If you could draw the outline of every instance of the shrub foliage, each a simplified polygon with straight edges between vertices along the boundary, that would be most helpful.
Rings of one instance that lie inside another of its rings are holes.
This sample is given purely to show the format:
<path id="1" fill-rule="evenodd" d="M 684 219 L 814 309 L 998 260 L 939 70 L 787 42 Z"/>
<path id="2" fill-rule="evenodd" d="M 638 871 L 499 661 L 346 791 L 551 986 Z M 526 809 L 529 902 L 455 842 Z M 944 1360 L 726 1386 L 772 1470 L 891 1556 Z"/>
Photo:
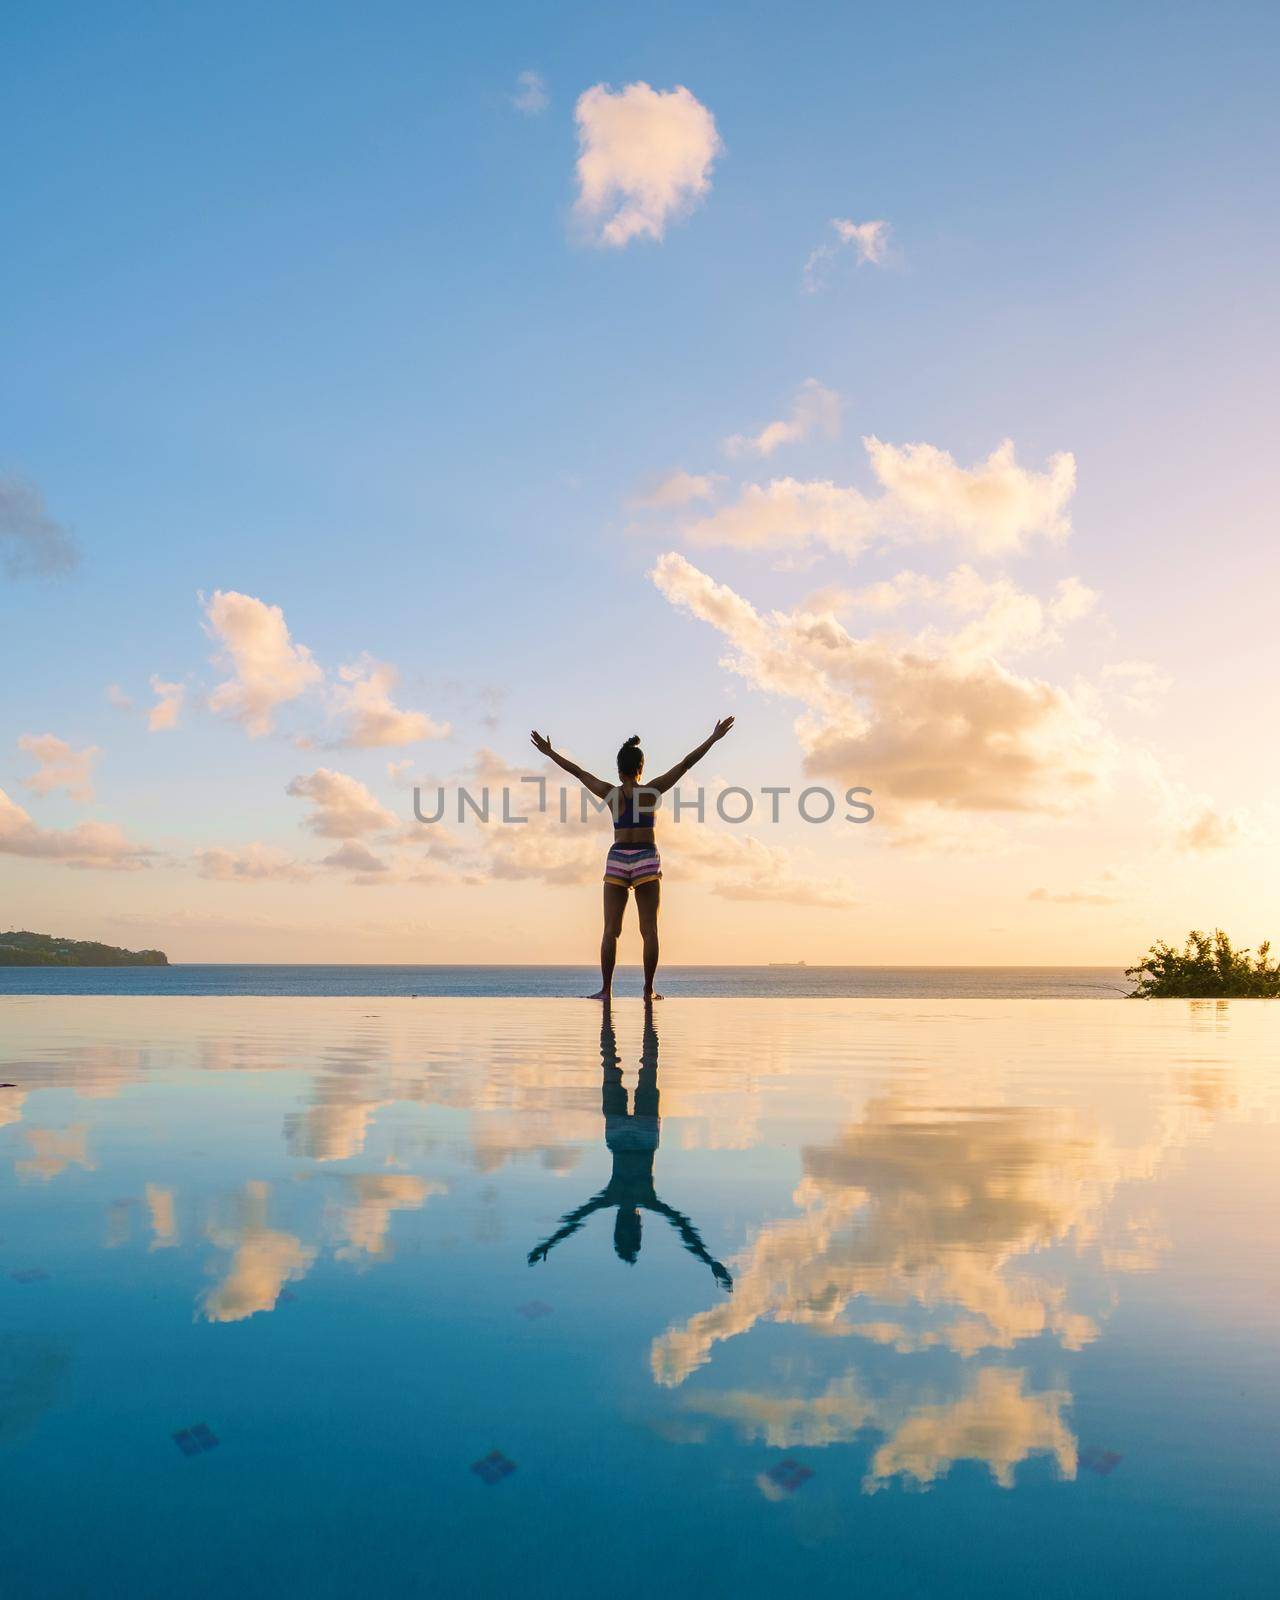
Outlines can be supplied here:
<path id="1" fill-rule="evenodd" d="M 1127 976 L 1137 981 L 1132 998 L 1184 997 L 1189 998 L 1242 997 L 1280 997 L 1280 965 L 1269 960 L 1270 942 L 1264 942 L 1254 957 L 1249 949 L 1236 950 L 1223 930 L 1217 929 L 1210 935 L 1195 929 L 1190 933 L 1181 951 L 1163 941 L 1155 943 L 1140 964 L 1125 969 Z"/>

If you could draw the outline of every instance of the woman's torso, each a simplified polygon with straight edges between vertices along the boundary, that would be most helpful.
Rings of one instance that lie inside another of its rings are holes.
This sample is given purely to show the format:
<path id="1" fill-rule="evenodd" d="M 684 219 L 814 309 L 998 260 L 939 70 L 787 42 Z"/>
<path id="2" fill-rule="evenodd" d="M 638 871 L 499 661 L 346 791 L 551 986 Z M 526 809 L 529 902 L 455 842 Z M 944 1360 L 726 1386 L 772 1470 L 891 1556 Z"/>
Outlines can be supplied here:
<path id="1" fill-rule="evenodd" d="M 646 791 L 643 785 L 621 783 L 614 791 L 615 814 L 614 827 L 614 843 L 623 846 L 653 846 L 655 842 L 653 818 L 659 798 L 651 791 Z"/>

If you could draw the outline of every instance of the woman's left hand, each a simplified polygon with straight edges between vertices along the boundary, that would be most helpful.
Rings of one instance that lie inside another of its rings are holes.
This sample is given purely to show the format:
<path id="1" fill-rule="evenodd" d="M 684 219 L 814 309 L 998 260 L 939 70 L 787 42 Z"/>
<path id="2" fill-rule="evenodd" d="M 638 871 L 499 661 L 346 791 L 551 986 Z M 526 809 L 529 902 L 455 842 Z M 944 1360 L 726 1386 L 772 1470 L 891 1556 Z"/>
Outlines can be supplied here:
<path id="1" fill-rule="evenodd" d="M 717 722 L 713 732 L 713 740 L 717 741 L 723 738 L 734 726 L 735 718 L 731 716 Z"/>

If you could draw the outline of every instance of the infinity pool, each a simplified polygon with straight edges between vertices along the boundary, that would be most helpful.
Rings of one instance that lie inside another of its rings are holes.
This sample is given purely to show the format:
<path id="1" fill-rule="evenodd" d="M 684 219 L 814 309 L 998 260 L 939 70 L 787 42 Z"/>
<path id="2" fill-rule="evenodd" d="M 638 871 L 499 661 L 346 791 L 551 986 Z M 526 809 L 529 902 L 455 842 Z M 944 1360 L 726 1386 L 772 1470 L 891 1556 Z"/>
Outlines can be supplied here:
<path id="1" fill-rule="evenodd" d="M 1272 1595 L 1280 1550 L 1280 1009 L 1261 1002 L 676 1000 L 645 1012 L 561 1000 L 80 998 L 0 1000 L 0 1589 L 6 1596 L 513 1595 Z"/>

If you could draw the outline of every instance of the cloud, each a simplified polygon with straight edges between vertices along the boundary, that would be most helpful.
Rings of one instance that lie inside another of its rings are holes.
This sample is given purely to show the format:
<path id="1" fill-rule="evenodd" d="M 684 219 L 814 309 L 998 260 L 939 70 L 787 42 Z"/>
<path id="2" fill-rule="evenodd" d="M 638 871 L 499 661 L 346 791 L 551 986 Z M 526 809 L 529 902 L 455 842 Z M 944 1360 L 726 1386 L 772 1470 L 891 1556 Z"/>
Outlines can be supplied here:
<path id="1" fill-rule="evenodd" d="M 148 728 L 150 732 L 171 730 L 177 726 L 183 706 L 186 692 L 184 685 L 178 682 L 168 682 L 153 674 L 150 678 L 150 686 L 157 699 L 148 716 Z"/>
<path id="2" fill-rule="evenodd" d="M 151 1252 L 174 1247 L 181 1241 L 177 1224 L 174 1191 L 148 1182 L 145 1187 L 145 1195 L 152 1232 L 152 1241 L 149 1248 Z"/>
<path id="3" fill-rule="evenodd" d="M 22 1117 L 27 1096 L 25 1091 L 12 1084 L 8 1084 L 0 1088 L 0 1128 L 19 1122 Z"/>
<path id="4" fill-rule="evenodd" d="M 242 723 L 250 737 L 260 737 L 273 731 L 275 710 L 280 704 L 295 699 L 322 680 L 322 672 L 306 647 L 292 640 L 281 608 L 239 592 L 218 590 L 205 605 L 206 629 L 223 646 L 223 664 L 230 666 L 233 675 L 215 688 L 208 701 L 211 711 L 226 713 Z"/>
<path id="5" fill-rule="evenodd" d="M 1064 510 L 1076 487 L 1075 456 L 1065 452 L 1052 456 L 1043 474 L 1017 466 L 1013 442 L 1006 438 L 985 461 L 969 469 L 960 468 L 949 453 L 927 444 L 910 444 L 899 449 L 870 436 L 864 440 L 874 474 L 886 492 L 885 514 L 921 539 L 951 535 L 968 540 L 980 554 L 1001 554 L 1018 550 L 1029 537 L 1037 535 L 1056 541 L 1066 537 L 1071 529 Z"/>
<path id="6" fill-rule="evenodd" d="M 1177 832 L 1176 841 L 1183 849 L 1193 852 L 1204 853 L 1229 848 L 1243 841 L 1248 831 L 1243 818 L 1238 814 L 1221 812 L 1212 803 L 1206 802 L 1195 811 L 1188 823 Z"/>
<path id="7" fill-rule="evenodd" d="M 862 440 L 881 493 L 875 497 L 828 480 L 798 480 L 790 477 L 744 486 L 737 501 L 689 525 L 688 535 L 695 543 L 743 548 L 802 547 L 815 542 L 852 558 L 876 541 L 924 543 L 950 538 L 983 557 L 1019 552 L 1034 536 L 1057 542 L 1071 531 L 1066 508 L 1075 490 L 1075 460 L 1068 452 L 1054 455 L 1043 473 L 1018 466 L 1012 441 L 1004 440 L 987 459 L 966 470 L 949 453 L 922 442 L 895 448 L 870 435 Z"/>
<path id="8" fill-rule="evenodd" d="M 517 74 L 516 89 L 509 97 L 511 105 L 524 115 L 531 116 L 537 115 L 547 108 L 550 102 L 550 97 L 544 80 L 540 73 L 531 69 L 526 69 Z"/>
<path id="9" fill-rule="evenodd" d="M 717 1347 L 767 1324 L 790 1324 L 830 1338 L 862 1339 L 904 1353 L 943 1348 L 965 1358 L 1051 1336 L 1065 1350 L 1078 1351 L 1099 1335 L 1096 1320 L 1073 1303 L 1083 1279 L 1063 1266 L 1066 1251 L 1083 1252 L 1115 1239 L 1108 1222 L 1118 1190 L 1155 1177 L 1164 1159 L 1206 1130 L 1213 1108 L 1198 1109 L 1170 1093 L 1134 1135 L 1125 1119 L 1108 1121 L 1083 1091 L 1080 1105 L 1039 1107 L 1005 1101 L 1017 1086 L 1002 1068 L 958 1090 L 933 1076 L 924 1088 L 904 1080 L 867 1100 L 857 1120 L 801 1152 L 803 1175 L 791 1198 L 795 1211 L 763 1226 L 733 1262 L 734 1296 L 671 1326 L 650 1348 L 650 1366 L 657 1384 L 675 1389 L 712 1359 Z"/>
<path id="10" fill-rule="evenodd" d="M 80 557 L 78 546 L 69 531 L 48 515 L 40 491 L 33 485 L 12 477 L 0 477 L 0 563 L 9 577 L 16 579 L 29 576 L 50 576 L 69 571 L 78 564 Z"/>
<path id="11" fill-rule="evenodd" d="M 663 510 L 680 508 L 696 501 L 713 499 L 724 480 L 723 475 L 714 473 L 699 475 L 691 474 L 683 470 L 677 470 L 635 495 L 628 503 L 635 509 Z"/>
<path id="12" fill-rule="evenodd" d="M 808 257 L 803 270 L 802 283 L 806 292 L 814 293 L 826 283 L 834 258 L 848 247 L 852 247 L 857 264 L 884 265 L 887 259 L 891 228 L 883 219 L 858 224 L 848 219 L 832 219 L 829 225 L 835 237 L 817 246 Z"/>
<path id="13" fill-rule="evenodd" d="M 213 847 L 197 851 L 196 857 L 198 876 L 219 881 L 303 881 L 312 875 L 311 868 L 282 851 L 258 842 L 254 842 L 235 850 Z"/>
<path id="14" fill-rule="evenodd" d="M 397 827 L 400 820 L 377 800 L 365 785 L 352 776 L 325 768 L 319 768 L 310 774 L 297 776 L 287 785 L 286 794 L 310 800 L 315 808 L 306 820 L 306 826 L 322 837 L 344 840 Z"/>
<path id="15" fill-rule="evenodd" d="M 1001 1488 L 1013 1488 L 1015 1466 L 1035 1453 L 1052 1455 L 1061 1478 L 1075 1478 L 1077 1465 L 1076 1439 L 1061 1415 L 1072 1399 L 1066 1390 L 1032 1394 L 1024 1392 L 1025 1372 L 991 1366 L 978 1371 L 969 1393 L 954 1402 L 921 1405 L 906 1417 L 874 1455 L 862 1488 L 871 1493 L 898 1475 L 925 1486 L 946 1475 L 957 1460 L 983 1461 Z"/>
<path id="16" fill-rule="evenodd" d="M 642 81 L 615 91 L 600 83 L 581 94 L 575 108 L 580 150 L 576 171 L 578 187 L 575 214 L 595 243 L 620 248 L 639 236 L 662 240 L 668 223 L 690 212 L 709 193 L 711 168 L 722 147 L 712 113 L 682 86 L 668 92 L 656 91 Z"/>
<path id="17" fill-rule="evenodd" d="M 944 1476 L 959 1459 L 983 1462 L 1002 1487 L 1013 1487 L 1015 1466 L 1034 1454 L 1051 1453 L 1063 1478 L 1075 1477 L 1077 1443 L 1062 1415 L 1071 1400 L 1067 1391 L 1025 1392 L 1025 1372 L 991 1366 L 979 1370 L 964 1394 L 951 1401 L 926 1403 L 904 1409 L 900 1395 L 880 1397 L 864 1393 L 852 1372 L 832 1381 L 823 1392 L 813 1397 L 778 1395 L 746 1390 L 693 1393 L 685 1401 L 685 1411 L 734 1424 L 743 1439 L 759 1441 L 774 1449 L 821 1448 L 850 1441 L 869 1428 L 889 1435 L 875 1453 L 861 1488 L 872 1494 L 894 1477 L 909 1478 L 922 1488 Z M 776 1498 L 783 1492 L 764 1474 L 756 1481 L 767 1498 Z"/>
<path id="18" fill-rule="evenodd" d="M 929 629 L 912 639 L 851 635 L 832 614 L 776 611 L 765 614 L 675 553 L 667 553 L 652 571 L 653 581 L 670 602 L 718 629 L 731 647 L 722 664 L 760 689 L 798 700 L 807 708 L 795 723 L 807 773 L 872 787 L 879 816 L 898 826 L 915 807 L 935 807 L 945 811 L 1037 812 L 1058 815 L 1077 804 L 1099 781 L 1111 747 L 1085 707 L 1065 689 L 1011 671 L 991 655 L 994 648 L 1026 649 L 1053 637 L 1052 620 L 1038 600 L 998 583 L 988 610 L 952 635 Z"/>
<path id="19" fill-rule="evenodd" d="M 366 881 L 370 875 L 380 875 L 389 872 L 387 864 L 362 843 L 348 839 L 322 860 L 324 865 L 357 874 L 360 882 Z"/>
<path id="20" fill-rule="evenodd" d="M 798 442 L 819 431 L 830 438 L 838 437 L 841 425 L 842 403 L 839 394 L 811 378 L 805 381 L 797 393 L 788 418 L 772 421 L 754 436 L 734 435 L 724 440 L 724 449 L 730 456 L 737 457 L 750 454 L 766 457 L 782 446 Z"/>
<path id="21" fill-rule="evenodd" d="M 343 1178 L 351 1201 L 341 1210 L 340 1225 L 344 1241 L 334 1252 L 336 1259 L 355 1261 L 388 1259 L 392 1253 L 388 1236 L 392 1212 L 419 1210 L 430 1196 L 447 1194 L 448 1185 L 408 1174 L 348 1174 Z"/>
<path id="22" fill-rule="evenodd" d="M 69 829 L 44 829 L 37 826 L 26 811 L 0 789 L 0 854 L 57 861 L 70 867 L 86 869 L 135 870 L 150 866 L 154 851 L 149 847 L 132 843 L 117 826 L 99 822 L 82 822 Z"/>
<path id="23" fill-rule="evenodd" d="M 399 678 L 395 668 L 365 655 L 359 661 L 338 668 L 341 684 L 332 691 L 335 711 L 346 720 L 345 730 L 334 747 L 379 747 L 404 745 L 424 740 L 448 737 L 451 731 L 450 724 L 435 722 L 422 712 L 401 710 L 393 704 L 390 695 Z"/>
<path id="24" fill-rule="evenodd" d="M 231 1226 L 209 1228 L 209 1237 L 217 1246 L 235 1251 L 223 1278 L 203 1296 L 201 1304 L 205 1318 L 212 1322 L 235 1322 L 274 1308 L 285 1283 L 303 1278 L 315 1260 L 316 1250 L 306 1246 L 293 1234 L 268 1228 L 265 1220 L 270 1187 L 264 1182 L 249 1182 L 237 1205 L 238 1217 Z"/>
<path id="25" fill-rule="evenodd" d="M 24 1180 L 34 1178 L 47 1183 L 74 1165 L 86 1171 L 95 1171 L 95 1165 L 87 1153 L 88 1123 L 78 1123 L 62 1129 L 30 1128 L 24 1133 L 31 1155 L 14 1163 L 15 1173 Z"/>
<path id="26" fill-rule="evenodd" d="M 91 767 L 100 751 L 97 747 L 88 746 L 76 751 L 65 741 L 49 733 L 41 735 L 24 734 L 17 740 L 19 748 L 36 759 L 39 769 L 24 781 L 24 786 L 43 796 L 63 787 L 72 799 L 83 802 L 93 801 Z"/>
<path id="27" fill-rule="evenodd" d="M 105 693 L 108 702 L 118 709 L 128 712 L 133 711 L 133 702 L 131 698 L 119 684 L 112 683 L 107 686 Z"/>

